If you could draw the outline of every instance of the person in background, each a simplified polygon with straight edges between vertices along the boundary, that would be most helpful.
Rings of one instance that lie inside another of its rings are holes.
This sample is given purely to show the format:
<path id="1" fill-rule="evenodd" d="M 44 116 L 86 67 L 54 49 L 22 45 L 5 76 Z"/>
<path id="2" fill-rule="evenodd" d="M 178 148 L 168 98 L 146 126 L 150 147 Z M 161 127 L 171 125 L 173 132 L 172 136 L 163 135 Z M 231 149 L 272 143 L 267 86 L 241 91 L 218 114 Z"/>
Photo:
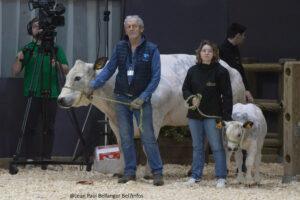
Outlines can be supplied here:
<path id="1" fill-rule="evenodd" d="M 31 106 L 29 112 L 24 136 L 25 148 L 25 158 L 29 161 L 41 158 L 43 160 L 51 160 L 52 152 L 54 141 L 54 128 L 57 105 L 57 98 L 60 92 L 59 79 L 58 80 L 59 73 L 67 74 L 68 70 L 68 63 L 64 52 L 61 47 L 54 44 L 53 49 L 56 54 L 53 56 L 49 56 L 51 55 L 50 51 L 43 51 L 41 34 L 43 30 L 39 28 L 39 22 L 38 18 L 33 18 L 28 24 L 27 28 L 28 30 L 28 34 L 32 36 L 32 41 L 26 45 L 17 53 L 16 60 L 12 68 L 13 76 L 17 76 L 24 69 L 24 94 L 28 99 L 32 97 Z M 39 119 L 42 119 L 42 134 L 37 132 L 40 123 Z M 42 169 L 46 169 L 47 165 L 42 165 Z M 42 138 L 42 143 L 41 141 L 37 138 Z"/>
<path id="2" fill-rule="evenodd" d="M 245 38 L 246 27 L 240 24 L 236 23 L 232 23 L 228 29 L 227 31 L 227 35 L 225 40 L 219 48 L 220 50 L 220 58 L 226 62 L 230 67 L 234 68 L 239 72 L 242 77 L 243 82 L 246 90 L 245 97 L 246 95 L 246 101 L 249 102 L 253 102 L 253 98 L 250 91 L 249 92 L 249 87 L 248 83 L 242 63 L 240 54 L 239 47 L 244 42 Z"/>
<path id="3" fill-rule="evenodd" d="M 231 67 L 236 69 L 239 72 L 242 77 L 243 82 L 246 90 L 245 93 L 245 97 L 247 102 L 253 102 L 254 100 L 250 91 L 249 92 L 249 87 L 248 83 L 242 63 L 240 54 L 239 47 L 243 43 L 245 39 L 246 27 L 238 23 L 232 23 L 229 27 L 227 31 L 227 35 L 225 40 L 221 46 L 220 47 L 220 58 L 230 65 Z M 247 153 L 245 150 L 242 150 L 243 156 L 243 163 L 242 168 L 243 172 L 246 172 L 246 168 L 245 164 Z"/>

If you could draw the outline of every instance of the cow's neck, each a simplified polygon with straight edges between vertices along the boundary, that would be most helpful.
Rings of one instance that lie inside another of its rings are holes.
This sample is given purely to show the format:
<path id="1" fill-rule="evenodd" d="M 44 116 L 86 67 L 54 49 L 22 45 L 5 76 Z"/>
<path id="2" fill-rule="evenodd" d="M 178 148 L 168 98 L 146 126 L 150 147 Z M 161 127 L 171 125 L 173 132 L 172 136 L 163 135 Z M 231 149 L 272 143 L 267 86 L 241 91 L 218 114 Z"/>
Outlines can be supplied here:
<path id="1" fill-rule="evenodd" d="M 101 99 L 104 98 L 113 99 L 113 85 L 111 80 L 109 80 L 103 87 L 97 90 L 95 90 L 93 95 L 94 97 L 91 103 L 101 111 L 107 115 L 108 115 L 109 118 L 114 116 L 114 108 L 115 104 L 107 100 Z"/>

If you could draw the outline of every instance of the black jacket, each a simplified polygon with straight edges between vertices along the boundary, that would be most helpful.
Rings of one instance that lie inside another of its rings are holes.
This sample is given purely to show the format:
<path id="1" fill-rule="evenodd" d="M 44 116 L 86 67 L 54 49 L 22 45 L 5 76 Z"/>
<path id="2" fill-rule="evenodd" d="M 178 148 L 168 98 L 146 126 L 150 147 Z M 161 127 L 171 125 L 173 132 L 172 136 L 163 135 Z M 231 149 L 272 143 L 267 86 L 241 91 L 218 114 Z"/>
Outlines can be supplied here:
<path id="1" fill-rule="evenodd" d="M 202 95 L 202 99 L 200 103 L 199 108 L 203 113 L 207 115 L 220 116 L 224 120 L 231 120 L 232 108 L 233 105 L 232 100 L 232 91 L 230 79 L 228 71 L 218 63 L 214 63 L 209 65 L 203 64 L 198 64 L 191 67 L 188 71 L 182 88 L 183 96 L 185 100 L 190 96 L 198 93 Z M 197 110 L 193 110 L 189 109 L 187 117 L 194 119 L 202 119 L 206 117 L 201 116 Z M 189 103 L 191 104 L 191 100 Z"/>
<path id="2" fill-rule="evenodd" d="M 220 52 L 220 58 L 233 68 L 234 68 L 239 72 L 242 77 L 244 85 L 247 91 L 248 90 L 249 90 L 248 82 L 246 78 L 245 72 L 241 62 L 241 58 L 240 53 L 238 46 L 236 46 L 232 44 L 226 39 L 220 47 L 219 46 Z"/>

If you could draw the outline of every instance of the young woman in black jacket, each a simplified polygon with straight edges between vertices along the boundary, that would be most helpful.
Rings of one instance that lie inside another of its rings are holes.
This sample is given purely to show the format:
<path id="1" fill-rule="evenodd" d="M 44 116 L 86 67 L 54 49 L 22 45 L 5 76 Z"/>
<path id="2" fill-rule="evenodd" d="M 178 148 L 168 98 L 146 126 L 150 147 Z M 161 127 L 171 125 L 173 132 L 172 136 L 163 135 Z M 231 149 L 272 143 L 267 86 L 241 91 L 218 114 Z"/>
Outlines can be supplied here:
<path id="1" fill-rule="evenodd" d="M 205 40 L 200 43 L 200 45 L 196 51 L 197 60 L 197 64 L 189 69 L 186 76 L 182 89 L 184 98 L 191 106 L 188 112 L 189 126 L 191 132 L 193 143 L 193 152 L 192 175 L 187 184 L 191 185 L 201 180 L 204 166 L 204 137 L 206 136 L 212 150 L 215 162 L 215 173 L 217 180 L 216 187 L 225 187 L 227 173 L 225 152 L 223 147 L 221 131 L 215 126 L 217 125 L 216 120 L 231 120 L 232 108 L 232 92 L 229 74 L 227 70 L 218 63 L 219 57 L 219 52 L 217 46 L 209 41 Z"/>

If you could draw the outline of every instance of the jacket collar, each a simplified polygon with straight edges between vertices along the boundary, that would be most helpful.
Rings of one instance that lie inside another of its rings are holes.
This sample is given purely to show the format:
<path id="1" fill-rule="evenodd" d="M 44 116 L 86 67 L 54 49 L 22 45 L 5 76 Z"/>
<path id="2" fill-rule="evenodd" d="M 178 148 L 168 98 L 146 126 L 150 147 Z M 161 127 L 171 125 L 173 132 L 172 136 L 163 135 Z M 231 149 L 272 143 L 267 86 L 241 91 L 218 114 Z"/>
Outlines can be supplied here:
<path id="1" fill-rule="evenodd" d="M 144 34 L 143 34 L 140 41 L 139 46 L 138 44 L 137 48 L 142 45 L 142 44 L 146 42 L 146 38 Z M 125 34 L 124 39 L 128 45 L 128 47 L 132 47 L 131 46 L 129 39 L 127 35 L 126 36 Z"/>

